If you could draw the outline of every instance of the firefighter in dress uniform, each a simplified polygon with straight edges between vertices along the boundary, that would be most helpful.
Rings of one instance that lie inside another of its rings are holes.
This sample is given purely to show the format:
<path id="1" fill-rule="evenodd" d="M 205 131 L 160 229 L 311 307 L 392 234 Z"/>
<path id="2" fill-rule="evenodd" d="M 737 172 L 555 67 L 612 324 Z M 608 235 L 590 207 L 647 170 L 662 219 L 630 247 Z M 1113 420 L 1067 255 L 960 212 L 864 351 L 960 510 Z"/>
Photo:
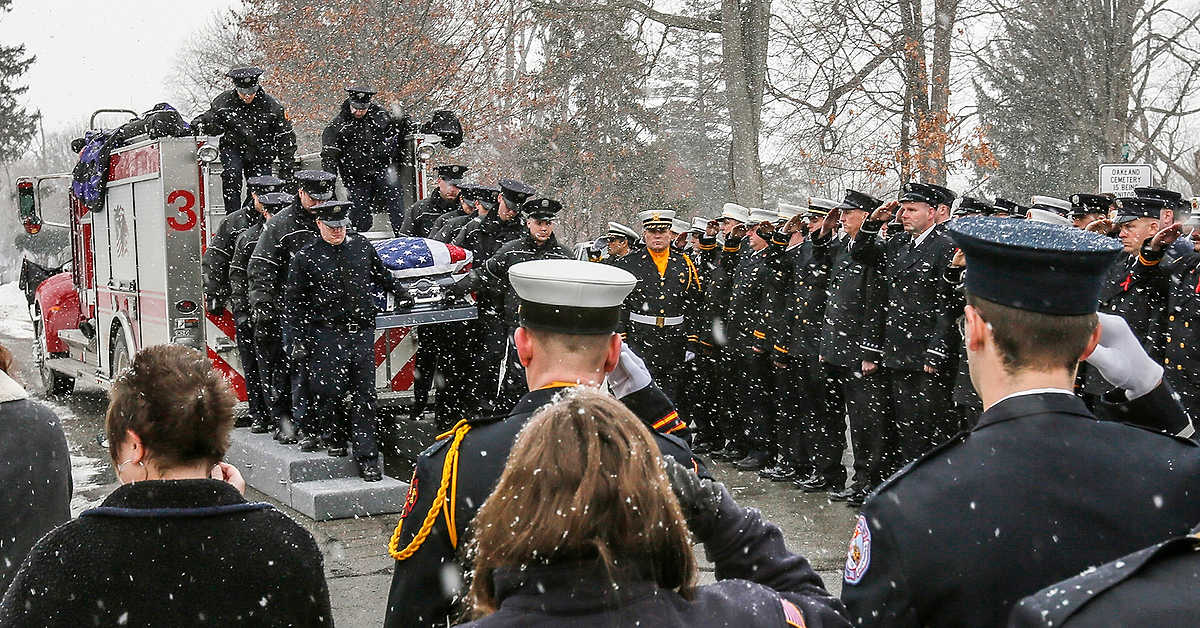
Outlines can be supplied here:
<path id="1" fill-rule="evenodd" d="M 263 228 L 247 267 L 250 305 L 252 309 L 258 360 L 271 376 L 263 381 L 270 393 L 272 417 L 272 427 L 276 429 L 276 438 L 285 444 L 298 442 L 297 429 L 303 430 L 305 405 L 292 390 L 302 390 L 303 371 L 297 365 L 289 363 L 285 351 L 290 332 L 284 324 L 283 298 L 289 266 L 296 253 L 319 236 L 315 222 L 315 206 L 333 198 L 336 177 L 331 173 L 315 170 L 303 170 L 295 173 L 299 188 L 295 201 L 269 220 Z"/>
<path id="2" fill-rule="evenodd" d="M 458 207 L 459 183 L 469 167 L 451 164 L 438 166 L 435 168 L 437 188 L 430 196 L 414 203 L 406 209 L 402 225 L 392 225 L 397 236 L 430 237 L 434 221 L 441 215 Z"/>
<path id="3" fill-rule="evenodd" d="M 1122 248 L 1112 239 L 1061 225 L 974 216 L 951 223 L 949 235 L 967 258 L 964 334 L 972 377 L 985 408 L 976 425 L 927 452 L 883 484 L 868 498 L 856 523 L 846 561 L 842 595 L 854 624 L 892 626 L 998 626 L 1021 598 L 1055 582 L 1171 536 L 1185 533 L 1200 520 L 1200 448 L 1197 443 L 1136 425 L 1098 420 L 1072 391 L 1077 363 L 1085 356 L 1124 397 L 1123 415 L 1134 422 L 1175 423 L 1185 416 L 1156 363 L 1145 352 L 1121 317 L 1097 314 L 1098 298 L 1107 270 Z"/>
<path id="4" fill-rule="evenodd" d="M 207 311 L 215 316 L 221 316 L 230 304 L 231 296 L 231 288 L 229 278 L 229 268 L 234 255 L 235 243 L 242 233 L 252 226 L 259 223 L 262 217 L 262 207 L 259 199 L 260 195 L 279 191 L 285 182 L 277 177 L 267 175 L 247 178 L 247 186 L 250 193 L 240 208 L 227 214 L 215 231 L 205 251 L 202 262 L 205 286 L 206 304 Z"/>
<path id="5" fill-rule="evenodd" d="M 345 457 L 351 440 L 361 477 L 369 483 L 383 479 L 375 433 L 376 401 L 374 351 L 376 305 L 372 291 L 394 292 L 402 309 L 410 299 L 404 286 L 386 269 L 374 247 L 361 235 L 346 232 L 351 223 L 349 201 L 327 201 L 315 207 L 320 236 L 301 249 L 291 261 L 285 296 L 285 310 L 291 335 L 288 355 L 291 360 L 305 364 L 307 393 L 310 405 L 304 438 L 299 443 L 301 451 L 314 451 L 325 445 L 331 457 Z"/>
<path id="6" fill-rule="evenodd" d="M 476 215 L 466 223 L 455 237 L 454 244 L 472 251 L 474 263 L 478 265 L 490 258 L 502 246 L 509 241 L 520 238 L 526 228 L 520 214 L 521 205 L 535 193 L 535 189 L 517 180 L 511 179 L 499 179 L 499 193 L 495 196 L 496 210 L 483 216 Z"/>
<path id="7" fill-rule="evenodd" d="M 616 264 L 630 272 L 638 279 L 638 283 L 627 299 L 625 307 L 625 339 L 633 351 L 643 359 L 659 387 L 672 399 L 676 399 L 689 338 L 695 338 L 705 323 L 699 305 L 704 295 L 694 263 L 687 255 L 671 247 L 670 230 L 675 213 L 671 210 L 649 210 L 638 213 L 643 226 L 644 247 L 620 259 Z"/>
<path id="8" fill-rule="evenodd" d="M 1070 200 L 1072 208 L 1070 216 L 1074 226 L 1080 229 L 1085 229 L 1095 221 L 1107 218 L 1113 199 L 1105 195 L 1081 193 L 1072 195 Z"/>
<path id="9" fill-rule="evenodd" d="M 262 69 L 255 67 L 238 67 L 226 73 L 234 84 L 234 89 L 223 92 L 214 99 L 209 110 L 196 117 L 190 125 L 200 133 L 221 136 L 219 147 L 223 169 L 221 175 L 225 208 L 239 207 L 242 203 L 242 177 L 270 175 L 273 161 L 279 160 L 279 174 L 284 180 L 291 179 L 297 145 L 296 136 L 282 104 L 264 91 L 259 84 Z"/>
<path id="10" fill-rule="evenodd" d="M 470 522 L 498 481 L 517 433 L 537 410 L 553 401 L 559 390 L 578 385 L 599 386 L 607 374 L 612 393 L 648 426 L 661 425 L 652 432 L 662 452 L 706 478 L 708 474 L 678 434 L 686 434 L 686 426 L 677 417 L 670 400 L 654 385 L 644 363 L 623 346 L 616 332 L 623 303 L 637 279 L 618 267 L 568 259 L 541 259 L 503 267 L 503 281 L 511 283 L 515 314 L 519 310 L 519 327 L 514 333 L 521 361 L 528 365 L 529 380 L 525 394 L 503 414 L 461 421 L 419 455 L 404 510 L 388 548 L 395 564 L 385 621 L 387 628 L 442 626 L 455 614 L 453 597 L 469 565 L 460 562 Z M 526 210 L 546 221 L 557 201 L 542 207 L 540 198 L 526 202 Z"/>
<path id="11" fill-rule="evenodd" d="M 476 267 L 470 275 L 453 286 L 448 295 L 452 298 L 474 291 L 483 293 L 484 297 L 498 304 L 502 303 L 506 328 L 506 346 L 499 370 L 498 382 L 486 382 L 487 389 L 479 392 L 483 398 L 492 398 L 491 406 L 501 412 L 519 398 L 525 388 L 524 368 L 516 352 L 513 335 L 518 326 L 520 301 L 508 281 L 508 271 L 514 265 L 526 261 L 548 259 L 573 259 L 571 250 L 559 243 L 554 233 L 555 220 L 562 207 L 557 200 L 546 198 L 536 198 L 525 201 L 520 211 L 526 218 L 526 231 L 521 238 L 508 242 L 484 263 Z"/>
<path id="12" fill-rule="evenodd" d="M 589 261 L 616 264 L 636 249 L 640 248 L 642 244 L 638 233 L 626 225 L 616 222 L 609 222 L 607 232 L 603 237 L 596 240 L 593 247 L 589 248 L 588 253 Z M 606 247 L 608 253 L 607 257 L 603 256 L 600 246 Z"/>
<path id="13" fill-rule="evenodd" d="M 464 184 L 460 191 L 459 199 L 461 208 L 459 211 L 449 212 L 441 217 L 435 223 L 431 238 L 448 243 L 453 243 L 459 233 L 468 223 L 477 218 L 484 221 L 490 213 L 494 212 L 497 206 L 497 198 L 500 191 L 498 187 L 480 184 Z"/>
<path id="14" fill-rule="evenodd" d="M 371 230 L 374 213 L 399 214 L 402 198 L 394 158 L 407 131 L 407 118 L 396 120 L 386 109 L 370 101 L 376 90 L 364 85 L 355 85 L 344 88 L 348 95 L 337 115 L 322 133 L 322 170 L 340 175 L 352 203 L 352 225 L 359 233 Z"/>
<path id="15" fill-rule="evenodd" d="M 271 430 L 272 418 L 269 389 L 270 374 L 265 364 L 259 361 L 253 321 L 253 312 L 249 302 L 247 268 L 254 249 L 266 223 L 274 215 L 293 202 L 294 196 L 281 192 L 255 194 L 255 204 L 260 217 L 238 236 L 233 248 L 233 256 L 229 264 L 230 292 L 230 306 L 236 325 L 236 339 L 244 375 L 251 423 L 250 430 L 254 433 L 265 433 Z"/>

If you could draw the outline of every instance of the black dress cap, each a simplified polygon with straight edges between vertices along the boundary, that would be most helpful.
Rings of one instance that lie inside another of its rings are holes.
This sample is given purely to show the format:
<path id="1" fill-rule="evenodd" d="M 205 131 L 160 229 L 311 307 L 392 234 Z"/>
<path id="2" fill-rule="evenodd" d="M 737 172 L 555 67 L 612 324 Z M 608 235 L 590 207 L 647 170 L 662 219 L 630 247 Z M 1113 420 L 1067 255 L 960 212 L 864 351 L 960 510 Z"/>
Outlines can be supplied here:
<path id="1" fill-rule="evenodd" d="M 508 208 L 514 211 L 519 211 L 522 204 L 536 192 L 534 188 L 518 180 L 512 179 L 500 179 L 498 183 L 502 194 L 504 197 Z"/>
<path id="2" fill-rule="evenodd" d="M 843 202 L 840 207 L 843 210 L 861 210 L 869 213 L 883 205 L 883 201 L 867 194 L 850 189 L 846 189 Z"/>
<path id="3" fill-rule="evenodd" d="M 526 217 L 542 220 L 552 220 L 562 208 L 561 203 L 553 199 L 543 198 L 537 198 L 526 201 L 521 207 L 521 211 Z"/>
<path id="4" fill-rule="evenodd" d="M 1139 218 L 1148 218 L 1159 219 L 1161 211 L 1169 206 L 1163 199 L 1148 197 L 1127 197 L 1118 199 L 1119 205 L 1114 223 L 1121 224 L 1130 222 Z"/>
<path id="5" fill-rule="evenodd" d="M 1003 198 L 997 198 L 994 205 L 995 209 L 997 213 L 1007 213 L 1011 215 L 1018 215 L 1023 217 L 1029 209 L 1011 200 Z"/>
<path id="6" fill-rule="evenodd" d="M 295 198 L 292 195 L 284 192 L 269 192 L 258 195 L 258 200 L 265 208 L 272 208 L 272 213 L 274 213 L 274 209 L 291 204 Z"/>
<path id="7" fill-rule="evenodd" d="M 989 216 L 994 213 L 995 207 L 985 199 L 967 196 L 963 196 L 959 201 L 956 211 L 956 215 L 963 217 L 974 215 L 982 215 Z"/>
<path id="8" fill-rule="evenodd" d="M 1098 214 L 1107 215 L 1109 207 L 1113 204 L 1113 199 L 1107 196 L 1096 194 L 1081 193 L 1072 195 L 1070 200 L 1072 207 L 1071 213 L 1072 217 L 1082 217 L 1088 214 Z"/>
<path id="9" fill-rule="evenodd" d="M 263 74 L 263 69 L 252 66 L 234 68 L 226 72 L 226 76 L 232 79 L 237 90 L 241 93 L 247 95 L 256 91 L 259 77 Z"/>
<path id="10" fill-rule="evenodd" d="M 249 189 L 253 192 L 260 194 L 264 194 L 279 191 L 286 182 L 278 177 L 270 175 L 263 175 L 246 178 Z"/>
<path id="11" fill-rule="evenodd" d="M 457 186 L 463 176 L 469 169 L 467 166 L 452 164 L 436 166 L 435 171 L 438 178 L 445 180 L 449 184 Z"/>
<path id="12" fill-rule="evenodd" d="M 952 191 L 942 186 L 933 184 L 912 182 L 903 184 L 899 201 L 904 202 L 922 202 L 932 206 L 943 205 L 950 205 L 955 199 L 957 195 Z"/>
<path id="13" fill-rule="evenodd" d="M 1134 192 L 1135 196 L 1141 198 L 1148 198 L 1162 200 L 1168 209 L 1177 209 L 1184 208 L 1190 204 L 1189 201 L 1185 200 L 1181 193 L 1163 188 L 1149 187 L 1135 187 Z"/>
<path id="14" fill-rule="evenodd" d="M 314 208 L 318 220 L 330 227 L 348 227 L 352 222 L 349 215 L 349 210 L 353 203 L 348 201 L 331 200 L 321 203 Z"/>
<path id="15" fill-rule="evenodd" d="M 295 178 L 300 188 L 316 200 L 327 201 L 333 198 L 333 194 L 336 177 L 334 174 L 320 170 L 301 170 L 295 173 Z"/>
<path id="16" fill-rule="evenodd" d="M 1032 221 L 1018 221 L 1002 218 L 976 216 L 950 222 L 947 234 L 966 256 L 965 284 L 968 293 L 982 299 L 1018 309 L 1052 315 L 1084 315 L 1097 312 L 1101 285 L 1111 264 L 1123 248 L 1118 240 L 1066 226 Z"/>

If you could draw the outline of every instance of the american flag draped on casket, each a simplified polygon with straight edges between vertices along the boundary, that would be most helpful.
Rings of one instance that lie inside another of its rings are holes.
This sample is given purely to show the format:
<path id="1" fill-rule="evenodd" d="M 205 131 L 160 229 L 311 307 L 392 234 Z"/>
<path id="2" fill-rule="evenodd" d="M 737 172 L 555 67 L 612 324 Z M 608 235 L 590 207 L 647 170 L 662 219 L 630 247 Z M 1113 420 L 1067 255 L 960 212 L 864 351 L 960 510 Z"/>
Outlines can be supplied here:
<path id="1" fill-rule="evenodd" d="M 373 243 L 382 261 L 394 277 L 400 278 L 409 290 L 417 304 L 432 303 L 441 301 L 443 287 L 463 279 L 471 269 L 472 253 L 461 247 L 431 239 L 414 237 L 402 237 L 377 241 Z M 392 310 L 392 295 L 388 295 L 387 305 L 380 309 Z"/>

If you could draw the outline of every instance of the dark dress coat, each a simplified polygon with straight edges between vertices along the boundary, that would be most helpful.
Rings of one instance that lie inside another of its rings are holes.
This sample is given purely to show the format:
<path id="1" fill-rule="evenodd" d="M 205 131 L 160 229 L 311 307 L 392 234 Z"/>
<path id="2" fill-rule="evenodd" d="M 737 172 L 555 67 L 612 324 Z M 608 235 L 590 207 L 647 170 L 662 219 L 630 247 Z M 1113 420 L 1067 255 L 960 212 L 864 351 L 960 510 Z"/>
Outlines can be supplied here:
<path id="1" fill-rule="evenodd" d="M 856 245 L 853 241 L 848 240 L 833 250 L 825 306 L 820 332 L 820 354 L 828 363 L 855 371 L 859 370 L 867 354 L 860 345 L 868 312 L 873 296 L 884 289 L 879 271 L 873 266 L 854 259 L 852 252 Z"/>
<path id="2" fill-rule="evenodd" d="M 1194 253 L 1177 259 L 1174 263 L 1162 262 L 1165 267 L 1158 271 L 1154 267 L 1139 263 L 1135 274 L 1160 272 L 1166 276 L 1164 306 L 1152 319 L 1149 335 L 1164 368 L 1164 376 L 1178 394 L 1184 407 L 1192 418 L 1193 424 L 1200 419 L 1200 254 Z M 1144 248 L 1143 259 L 1147 255 Z"/>
<path id="3" fill-rule="evenodd" d="M 443 199 L 439 190 L 434 190 L 431 195 L 414 203 L 407 208 L 402 223 L 397 230 L 393 225 L 397 236 L 405 236 L 426 238 L 431 237 L 433 224 L 438 217 L 447 212 L 459 207 L 459 201 L 455 199 Z"/>
<path id="4" fill-rule="evenodd" d="M 495 488 L 518 433 L 539 409 L 554 402 L 554 397 L 564 388 L 554 387 L 527 392 L 506 417 L 485 417 L 469 423 L 470 428 L 456 450 L 453 437 L 449 432 L 419 455 L 400 524 L 397 550 L 406 549 L 416 536 L 432 507 L 442 482 L 454 478 L 453 487 L 447 489 L 449 513 L 442 509 L 428 535 L 411 556 L 395 564 L 385 623 L 388 628 L 407 626 L 443 626 L 448 617 L 455 617 L 453 598 L 455 591 L 444 583 L 452 582 L 465 571 L 458 554 L 469 534 L 469 526 L 477 511 Z M 707 477 L 707 472 L 693 457 L 685 440 L 669 433 L 679 423 L 673 405 L 656 386 L 652 385 L 620 399 L 651 429 L 662 452 Z M 446 458 L 453 450 L 456 458 L 452 478 L 442 477 Z M 453 531 L 446 524 L 451 518 L 454 523 Z"/>
<path id="5" fill-rule="evenodd" d="M 617 626 L 681 626 L 705 628 L 785 628 L 790 627 L 824 628 L 848 625 L 842 604 L 825 590 L 824 583 L 804 558 L 787 551 L 780 528 L 762 518 L 756 510 L 739 507 L 725 492 L 721 506 L 720 529 L 703 543 L 715 567 L 717 583 L 697 587 L 692 600 L 684 599 L 679 593 L 659 587 L 645 566 L 620 569 L 612 580 L 604 579 L 605 568 L 595 560 L 533 567 L 497 569 L 492 575 L 499 606 L 497 612 L 466 625 L 473 628 L 577 626 L 583 628 L 607 628 Z"/>
<path id="6" fill-rule="evenodd" d="M 392 163 L 393 157 L 399 149 L 403 124 L 395 119 L 387 110 L 375 103 L 369 103 L 366 113 L 361 117 L 354 117 L 348 98 L 343 103 L 339 112 L 322 133 L 321 157 L 323 170 L 340 176 L 345 184 L 349 186 L 372 182 Z"/>
<path id="7" fill-rule="evenodd" d="M 1048 587 L 1024 599 L 1014 608 L 1008 624 L 1011 628 L 1057 627 L 1074 628 L 1118 626 L 1137 626 L 1141 628 L 1171 628 L 1196 624 L 1200 616 L 1200 527 L 1190 535 L 1173 538 L 1125 556 Z"/>
<path id="8" fill-rule="evenodd" d="M 1078 397 L 1067 393 L 1045 392 L 1006 398 L 984 412 L 973 429 L 924 454 L 874 491 L 861 511 L 848 555 L 842 595 L 854 624 L 868 626 L 1001 626 L 1017 601 L 1045 586 L 1170 536 L 1186 533 L 1200 517 L 1200 445 L 1133 425 L 1097 420 Z M 1179 411 L 1159 406 L 1170 397 L 1152 393 L 1130 404 L 1134 415 Z"/>
<path id="9" fill-rule="evenodd" d="M 222 150 L 233 150 L 243 155 L 248 161 L 256 163 L 268 163 L 277 158 L 280 162 L 283 178 L 288 179 L 297 147 L 296 136 L 282 104 L 260 88 L 252 101 L 248 104 L 241 100 L 236 89 L 223 92 L 212 101 L 209 110 L 197 117 L 196 122 L 201 124 L 205 133 L 222 136 L 220 143 Z"/>
<path id="10" fill-rule="evenodd" d="M 36 544 L 0 605 L 0 626 L 236 626 L 333 626 L 321 552 L 309 532 L 268 504 L 247 502 L 231 485 L 217 480 L 195 479 L 138 482 L 118 487 L 99 507 L 83 512 L 79 518 L 57 528 Z"/>
<path id="11" fill-rule="evenodd" d="M 300 205 L 298 199 L 289 206 L 273 216 L 263 227 L 247 266 L 248 296 L 252 312 L 256 314 L 256 320 L 263 318 L 279 321 L 283 313 L 281 309 L 288 274 L 292 258 L 308 244 L 320 238 L 314 215 Z"/>
<path id="12" fill-rule="evenodd" d="M 203 255 L 202 262 L 206 297 L 216 299 L 222 304 L 229 306 L 232 298 L 232 290 L 229 275 L 231 263 L 236 254 L 236 242 L 240 235 L 251 227 L 263 222 L 261 214 L 252 206 L 241 208 L 228 214 L 217 228 Z"/>
<path id="13" fill-rule="evenodd" d="M 1158 266 L 1138 271 L 1137 255 L 1123 255 L 1114 261 L 1102 285 L 1099 300 L 1099 312 L 1122 316 L 1153 358 L 1158 358 L 1151 334 L 1151 323 L 1163 310 L 1166 283 L 1164 274 Z M 1094 369 L 1088 368 L 1085 375 L 1084 392 L 1095 395 L 1102 395 L 1113 387 Z"/>
<path id="14" fill-rule="evenodd" d="M 47 532 L 70 519 L 70 502 L 72 491 L 71 466 L 67 442 L 57 415 L 47 405 L 29 399 L 26 391 L 4 372 L 0 370 L 0 593 L 6 589 L 32 547 Z"/>

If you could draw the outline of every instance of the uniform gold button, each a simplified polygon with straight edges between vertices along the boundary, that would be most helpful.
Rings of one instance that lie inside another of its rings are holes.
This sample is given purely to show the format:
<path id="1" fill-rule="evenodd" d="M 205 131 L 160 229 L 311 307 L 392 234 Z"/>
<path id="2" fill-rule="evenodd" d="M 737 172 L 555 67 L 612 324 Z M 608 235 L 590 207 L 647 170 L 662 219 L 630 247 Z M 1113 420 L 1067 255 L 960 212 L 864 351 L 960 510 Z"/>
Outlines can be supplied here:
<path id="1" fill-rule="evenodd" d="M 1168 366 L 1170 362 L 1169 358 L 1164 358 L 1164 364 L 1168 364 Z"/>
<path id="2" fill-rule="evenodd" d="M 1171 342 L 1172 340 L 1173 339 L 1169 336 L 1166 337 L 1166 342 Z"/>
<path id="3" fill-rule="evenodd" d="M 1182 370 L 1182 365 L 1177 365 L 1177 370 Z"/>
<path id="4" fill-rule="evenodd" d="M 1174 315 L 1170 315 L 1169 317 L 1169 321 L 1173 321 L 1175 320 L 1175 316 Z"/>
<path id="5" fill-rule="evenodd" d="M 1181 341 L 1180 346 L 1181 348 L 1185 348 L 1185 344 L 1182 342 Z"/>

